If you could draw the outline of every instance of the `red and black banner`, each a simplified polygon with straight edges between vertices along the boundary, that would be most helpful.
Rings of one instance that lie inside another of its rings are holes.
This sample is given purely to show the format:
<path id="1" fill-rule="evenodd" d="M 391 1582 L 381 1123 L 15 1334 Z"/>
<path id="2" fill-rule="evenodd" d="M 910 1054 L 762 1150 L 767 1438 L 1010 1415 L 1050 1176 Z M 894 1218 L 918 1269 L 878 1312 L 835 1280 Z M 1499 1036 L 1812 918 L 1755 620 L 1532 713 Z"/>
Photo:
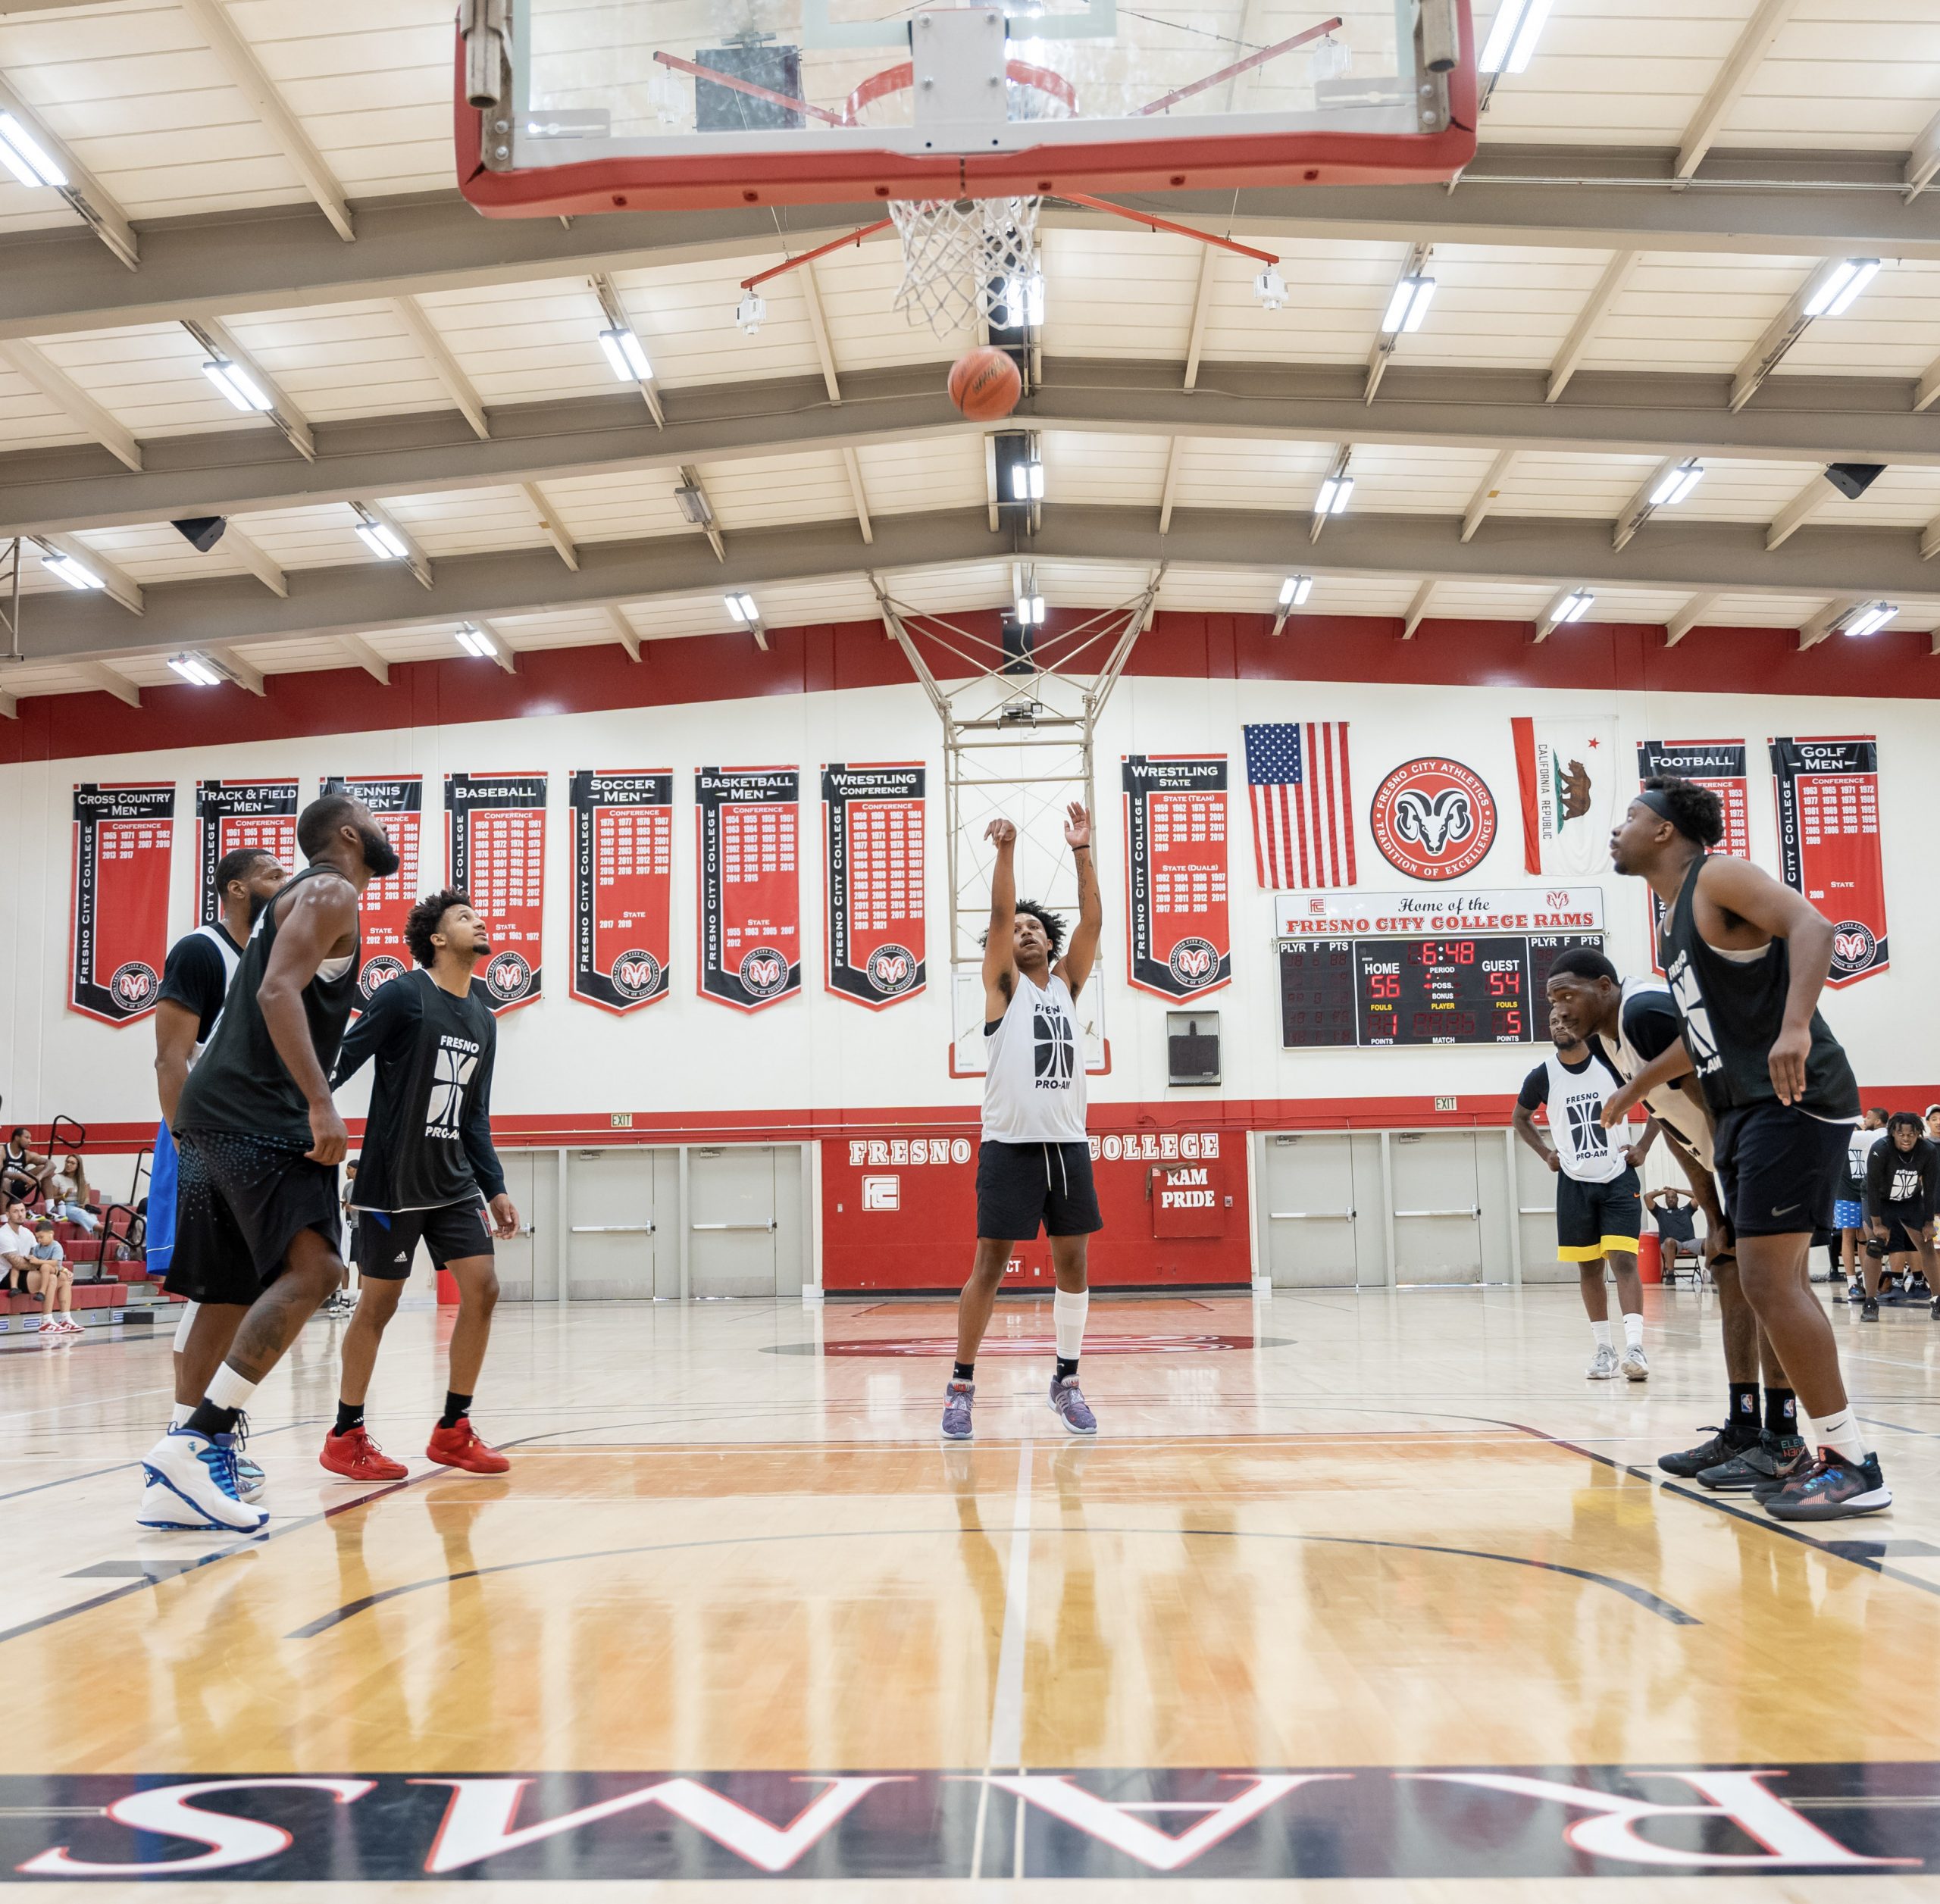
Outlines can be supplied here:
<path id="1" fill-rule="evenodd" d="M 798 859 L 799 773 L 795 768 L 702 768 L 696 772 L 701 996 L 743 1009 L 753 1011 L 799 992 L 801 985 Z"/>
<path id="2" fill-rule="evenodd" d="M 624 1013 L 667 996 L 671 970 L 671 771 L 575 770 L 569 778 L 574 829 L 573 949 L 571 996 L 615 1013 Z"/>
<path id="3" fill-rule="evenodd" d="M 386 878 L 371 880 L 361 897 L 359 905 L 360 951 L 359 990 L 367 1001 L 380 986 L 409 971 L 413 961 L 405 938 L 405 921 L 412 906 L 424 889 L 420 885 L 423 786 L 421 774 L 327 776 L 321 786 L 324 795 L 344 793 L 362 802 L 383 826 L 399 858 L 399 871 Z"/>
<path id="4" fill-rule="evenodd" d="M 542 931 L 546 776 L 543 774 L 446 774 L 447 861 L 452 887 L 465 892 L 486 926 L 492 949 L 482 975 L 495 1014 L 516 1008 L 540 996 L 543 984 Z"/>
<path id="5" fill-rule="evenodd" d="M 1769 743 L 1777 799 L 1782 877 L 1785 883 L 1806 897 L 1834 924 L 1835 943 L 1828 983 L 1839 987 L 1886 968 L 1889 960 L 1879 813 L 1877 743 L 1873 736 L 1831 738 L 1776 738 Z"/>
<path id="6" fill-rule="evenodd" d="M 918 763 L 830 764 L 821 776 L 827 843 L 826 990 L 875 1010 L 920 993 L 926 985 L 925 910 L 926 769 Z"/>
<path id="7" fill-rule="evenodd" d="M 70 918 L 70 1008 L 114 1026 L 145 1016 L 155 1008 L 168 945 L 167 902 L 172 857 L 175 789 L 172 783 L 81 783 L 74 791 L 74 852 Z"/>
<path id="8" fill-rule="evenodd" d="M 217 867 L 228 853 L 244 848 L 261 848 L 274 854 L 289 872 L 298 871 L 296 838 L 299 782 L 293 778 L 245 780 L 198 780 L 196 798 L 199 841 L 196 924 L 212 924 L 221 916 L 221 900 L 216 883 Z"/>
<path id="9" fill-rule="evenodd" d="M 1225 755 L 1123 756 L 1122 768 L 1128 876 L 1128 976 L 1133 986 L 1175 999 L 1215 990 L 1230 983 L 1231 975 L 1228 900 L 1227 814 L 1228 762 Z"/>
<path id="10" fill-rule="evenodd" d="M 1689 780 L 1716 793 L 1722 802 L 1725 830 L 1717 851 L 1749 860 L 1748 745 L 1743 739 L 1678 742 L 1643 741 L 1637 747 L 1639 783 L 1656 775 L 1673 775 Z M 1661 974 L 1663 971 L 1659 945 L 1664 914 L 1663 902 L 1653 892 L 1648 896 L 1651 918 L 1651 954 L 1654 969 Z"/>

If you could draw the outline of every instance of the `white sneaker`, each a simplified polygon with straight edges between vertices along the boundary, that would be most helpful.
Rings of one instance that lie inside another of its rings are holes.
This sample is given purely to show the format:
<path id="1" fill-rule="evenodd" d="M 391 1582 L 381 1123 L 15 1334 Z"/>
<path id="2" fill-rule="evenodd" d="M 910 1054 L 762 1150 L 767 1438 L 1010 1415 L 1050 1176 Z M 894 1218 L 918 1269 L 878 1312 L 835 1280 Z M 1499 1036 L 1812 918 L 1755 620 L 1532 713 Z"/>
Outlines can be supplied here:
<path id="1" fill-rule="evenodd" d="M 1585 1371 L 1588 1378 L 1594 1380 L 1613 1379 L 1619 1374 L 1619 1365 L 1615 1350 L 1611 1346 L 1600 1344 L 1597 1347 L 1594 1359 Z"/>
<path id="2" fill-rule="evenodd" d="M 1631 1382 L 1641 1382 L 1648 1379 L 1651 1365 L 1641 1343 L 1626 1347 L 1620 1362 L 1620 1371 Z"/>
<path id="3" fill-rule="evenodd" d="M 225 1434 L 208 1439 L 186 1428 L 171 1428 L 142 1459 L 142 1466 L 150 1483 L 166 1488 L 183 1507 L 200 1513 L 202 1525 L 227 1530 L 255 1532 L 267 1522 L 268 1514 L 242 1501 L 236 1476 L 233 1437 Z"/>
<path id="4" fill-rule="evenodd" d="M 164 1530 L 208 1530 L 208 1523 L 199 1509 L 189 1505 L 164 1483 L 150 1479 L 145 1486 L 137 1515 L 137 1524 L 142 1527 Z"/>

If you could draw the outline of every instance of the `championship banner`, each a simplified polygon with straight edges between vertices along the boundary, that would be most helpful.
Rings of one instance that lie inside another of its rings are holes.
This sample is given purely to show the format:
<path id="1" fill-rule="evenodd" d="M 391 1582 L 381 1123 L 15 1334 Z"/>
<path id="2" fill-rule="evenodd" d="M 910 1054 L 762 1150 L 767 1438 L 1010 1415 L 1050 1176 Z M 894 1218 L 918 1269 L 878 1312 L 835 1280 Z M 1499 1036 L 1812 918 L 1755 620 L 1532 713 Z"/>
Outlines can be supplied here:
<path id="1" fill-rule="evenodd" d="M 1639 783 L 1657 775 L 1675 775 L 1692 781 L 1718 794 L 1723 805 L 1725 832 L 1717 851 L 1749 860 L 1748 755 L 1747 743 L 1741 740 L 1641 743 L 1637 749 Z M 1651 954 L 1654 971 L 1663 972 L 1659 945 L 1663 918 L 1663 904 L 1652 891 L 1649 895 L 1651 918 Z"/>
<path id="2" fill-rule="evenodd" d="M 421 775 L 326 777 L 321 785 L 322 794 L 346 793 L 363 802 L 383 827 L 400 860 L 398 872 L 384 879 L 370 881 L 359 901 L 360 952 L 359 991 L 366 1002 L 381 985 L 410 971 L 413 961 L 404 936 L 406 918 L 421 893 L 420 878 L 423 789 Z"/>
<path id="3" fill-rule="evenodd" d="M 74 852 L 70 921 L 70 1009 L 111 1024 L 123 1025 L 154 1010 L 168 944 L 167 904 L 172 856 L 175 791 L 173 783 L 82 783 L 74 789 Z"/>
<path id="4" fill-rule="evenodd" d="M 1600 873 L 1609 865 L 1609 838 L 1619 809 L 1616 797 L 1619 768 L 1613 722 L 1511 717 L 1512 737 L 1517 766 L 1526 872 L 1537 877 L 1579 876 Z"/>
<path id="5" fill-rule="evenodd" d="M 1879 827 L 1877 743 L 1872 736 L 1829 738 L 1776 738 L 1769 743 L 1777 799 L 1782 877 L 1809 900 L 1835 925 L 1835 941 L 1828 983 L 1839 987 L 1886 968 L 1889 961 L 1883 874 Z"/>
<path id="6" fill-rule="evenodd" d="M 444 781 L 450 886 L 466 893 L 485 924 L 493 949 L 482 976 L 495 1014 L 517 1007 L 540 996 L 543 984 L 542 923 L 546 777 L 544 774 L 449 774 Z"/>
<path id="7" fill-rule="evenodd" d="M 1121 761 L 1128 874 L 1128 977 L 1134 986 L 1174 999 L 1218 990 L 1231 981 L 1227 863 L 1228 759 L 1222 755 L 1127 755 Z"/>
<path id="8" fill-rule="evenodd" d="M 871 764 L 830 764 L 821 775 L 827 848 L 825 989 L 873 1010 L 916 996 L 926 985 L 925 907 L 926 769 L 918 763 Z"/>
<path id="9" fill-rule="evenodd" d="M 293 777 L 255 780 L 198 780 L 196 797 L 199 841 L 197 924 L 213 924 L 221 917 L 220 896 L 216 887 L 216 868 L 227 853 L 243 848 L 261 848 L 273 852 L 290 874 L 298 870 L 296 834 L 299 783 Z"/>
<path id="10" fill-rule="evenodd" d="M 668 996 L 671 963 L 671 889 L 672 775 L 671 771 L 574 770 L 568 781 L 574 827 L 573 954 L 569 989 L 572 996 L 615 1013 L 625 1013 Z"/>
<path id="11" fill-rule="evenodd" d="M 799 991 L 801 984 L 798 864 L 799 771 L 793 768 L 702 769 L 696 772 L 700 995 L 741 1009 L 753 1011 Z"/>

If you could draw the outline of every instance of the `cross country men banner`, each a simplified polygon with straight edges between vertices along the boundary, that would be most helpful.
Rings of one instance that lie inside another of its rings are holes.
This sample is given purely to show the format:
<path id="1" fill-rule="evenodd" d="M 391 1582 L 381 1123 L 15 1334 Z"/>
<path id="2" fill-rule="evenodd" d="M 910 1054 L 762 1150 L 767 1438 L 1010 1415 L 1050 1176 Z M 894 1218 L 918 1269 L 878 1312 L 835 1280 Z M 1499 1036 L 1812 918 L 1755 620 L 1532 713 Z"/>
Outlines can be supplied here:
<path id="1" fill-rule="evenodd" d="M 124 1024 L 153 1011 L 168 944 L 167 906 L 172 852 L 175 791 L 172 783 L 83 783 L 74 789 L 74 852 L 70 916 L 70 1009 L 112 1025 Z"/>
<path id="2" fill-rule="evenodd" d="M 1637 746 L 1639 783 L 1657 775 L 1676 775 L 1693 781 L 1716 793 L 1723 805 L 1725 830 L 1718 851 L 1749 860 L 1748 746 L 1743 739 L 1669 743 L 1645 740 Z M 1658 944 L 1664 911 L 1662 902 L 1652 892 L 1649 895 L 1651 921 L 1651 956 L 1654 969 L 1663 973 Z"/>
<path id="3" fill-rule="evenodd" d="M 1129 755 L 1121 761 L 1128 871 L 1128 974 L 1131 984 L 1165 997 L 1178 999 L 1219 989 L 1231 982 L 1227 844 L 1228 758 L 1219 756 Z"/>
<path id="4" fill-rule="evenodd" d="M 825 990 L 873 1009 L 880 1009 L 920 993 L 926 985 L 925 910 L 926 769 L 917 763 L 830 764 L 821 774 L 827 852 Z"/>
<path id="5" fill-rule="evenodd" d="M 220 896 L 216 890 L 216 871 L 221 861 L 229 852 L 247 847 L 260 847 L 274 853 L 291 874 L 299 869 L 296 834 L 298 780 L 280 778 L 256 780 L 198 780 L 196 799 L 199 841 L 196 924 L 213 924 L 221 915 Z"/>
<path id="6" fill-rule="evenodd" d="M 448 864 L 452 887 L 466 893 L 485 925 L 493 951 L 481 973 L 494 1014 L 518 1007 L 540 996 L 543 986 L 542 923 L 546 777 L 544 774 L 452 774 L 445 777 Z"/>
<path id="7" fill-rule="evenodd" d="M 325 777 L 321 785 L 323 795 L 344 793 L 361 801 L 383 827 L 399 858 L 399 871 L 386 878 L 371 880 L 358 901 L 361 963 L 358 980 L 360 994 L 367 1001 L 380 986 L 411 970 L 413 961 L 404 936 L 408 912 L 423 890 L 420 883 L 423 787 L 421 775 Z"/>
<path id="8" fill-rule="evenodd" d="M 1785 883 L 1804 895 L 1833 924 L 1835 937 L 1828 983 L 1840 987 L 1887 968 L 1888 949 L 1878 803 L 1877 743 L 1871 736 L 1833 738 L 1776 738 L 1769 743 L 1777 799 L 1782 876 Z"/>
<path id="9" fill-rule="evenodd" d="M 1619 765 L 1613 723 L 1513 717 L 1510 724 L 1518 772 L 1526 872 L 1538 877 L 1598 874 L 1609 868 L 1609 836 L 1616 815 Z"/>
<path id="10" fill-rule="evenodd" d="M 798 864 L 799 771 L 793 768 L 700 768 L 696 773 L 701 996 L 749 1011 L 798 993 L 801 984 Z"/>
<path id="11" fill-rule="evenodd" d="M 571 996 L 615 1013 L 624 1014 L 668 996 L 671 965 L 671 771 L 575 770 L 569 781 L 574 832 L 573 953 L 570 984 Z"/>

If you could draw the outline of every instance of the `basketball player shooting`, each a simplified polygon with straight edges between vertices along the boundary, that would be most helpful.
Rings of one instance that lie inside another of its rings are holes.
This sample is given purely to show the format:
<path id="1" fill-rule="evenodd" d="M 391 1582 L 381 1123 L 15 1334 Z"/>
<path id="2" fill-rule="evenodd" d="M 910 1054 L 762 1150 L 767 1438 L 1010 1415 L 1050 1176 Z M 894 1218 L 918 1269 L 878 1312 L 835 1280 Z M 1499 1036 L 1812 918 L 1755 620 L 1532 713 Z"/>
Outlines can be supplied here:
<path id="1" fill-rule="evenodd" d="M 959 1297 L 958 1355 L 947 1389 L 941 1433 L 952 1440 L 972 1437 L 975 1360 L 1015 1243 L 1048 1234 L 1056 1284 L 1053 1302 L 1056 1362 L 1049 1404 L 1072 1433 L 1095 1433 L 1097 1421 L 1080 1390 L 1077 1371 L 1088 1307 L 1087 1235 L 1102 1228 L 1086 1130 L 1087 1087 L 1075 1004 L 1094 963 L 1103 916 L 1087 809 L 1076 801 L 1069 805 L 1063 834 L 1077 863 L 1080 921 L 1060 957 L 1065 922 L 1037 903 L 1015 898 L 1015 825 L 1006 819 L 993 821 L 984 835 L 997 847 L 983 967 L 987 1071 L 977 1180 L 978 1240 L 972 1272 Z"/>

